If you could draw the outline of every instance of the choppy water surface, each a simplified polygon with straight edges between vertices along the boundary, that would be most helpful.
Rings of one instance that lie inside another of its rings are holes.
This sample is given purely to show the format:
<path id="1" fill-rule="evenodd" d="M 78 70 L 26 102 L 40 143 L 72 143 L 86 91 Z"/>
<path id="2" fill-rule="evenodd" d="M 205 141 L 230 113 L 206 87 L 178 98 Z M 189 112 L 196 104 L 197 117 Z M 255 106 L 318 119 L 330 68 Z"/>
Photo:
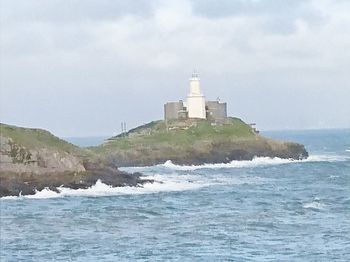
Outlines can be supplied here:
<path id="1" fill-rule="evenodd" d="M 141 168 L 124 168 L 128 171 L 139 171 L 160 182 L 146 185 L 142 188 L 111 188 L 99 182 L 88 190 L 73 190 L 62 188 L 60 194 L 46 190 L 29 197 L 11 197 L 1 199 L 1 261 L 152 261 L 159 260 L 204 261 L 222 260 L 243 261 L 350 261 L 350 130 L 271 132 L 264 134 L 271 137 L 298 141 L 305 144 L 311 155 L 309 159 L 301 161 L 261 158 L 227 164 L 196 166 L 176 166 L 170 162 L 157 166 Z"/>

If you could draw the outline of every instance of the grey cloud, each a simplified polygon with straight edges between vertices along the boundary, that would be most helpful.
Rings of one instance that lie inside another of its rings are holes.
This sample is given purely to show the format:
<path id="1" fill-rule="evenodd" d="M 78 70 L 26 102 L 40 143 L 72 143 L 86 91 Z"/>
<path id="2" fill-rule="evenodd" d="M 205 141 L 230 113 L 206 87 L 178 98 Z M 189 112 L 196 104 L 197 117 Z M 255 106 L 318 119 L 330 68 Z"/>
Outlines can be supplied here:
<path id="1" fill-rule="evenodd" d="M 152 17 L 157 0 L 134 0 L 130 1 L 120 0 L 55 0 L 0 0 L 0 24 L 1 28 L 0 32 L 1 40 L 0 47 L 3 51 L 3 55 L 7 56 L 12 54 L 17 55 L 33 55 L 49 53 L 53 50 L 65 50 L 74 51 L 74 49 L 82 48 L 92 44 L 94 40 L 91 34 L 91 29 L 99 23 L 117 20 L 128 15 L 144 17 Z"/>
<path id="2" fill-rule="evenodd" d="M 1 100 L 0 107 L 1 121 L 19 125 L 42 127 L 64 136 L 109 134 L 119 130 L 120 121 L 125 121 L 132 127 L 162 117 L 162 102 L 184 98 L 188 90 L 188 78 L 193 68 L 198 68 L 201 74 L 203 91 L 209 100 L 219 96 L 228 103 L 229 114 L 257 123 L 262 128 L 350 127 L 348 101 L 350 80 L 348 75 L 350 62 L 347 50 L 350 42 L 349 33 L 348 2 L 322 1 L 323 6 L 317 1 L 220 1 L 221 7 L 207 0 L 192 0 L 192 10 L 188 0 L 124 1 L 77 1 L 40 0 L 15 1 L 0 0 L 1 10 L 0 74 Z M 301 20 L 301 27 L 295 29 L 295 22 Z"/>
<path id="3" fill-rule="evenodd" d="M 222 18 L 233 16 L 261 17 L 261 27 L 266 31 L 272 33 L 284 34 L 293 33 L 295 30 L 295 21 L 298 19 L 302 19 L 312 26 L 323 24 L 326 20 L 326 19 L 323 15 L 312 8 L 309 0 L 286 0 L 282 1 L 270 0 L 223 0 L 219 1 L 211 0 L 191 0 L 193 11 L 195 14 L 213 19 Z"/>
<path id="4" fill-rule="evenodd" d="M 307 0 L 286 0 L 282 1 L 270 0 L 223 0 L 219 1 L 211 0 L 191 0 L 192 5 L 195 13 L 209 17 L 222 17 L 234 15 L 267 15 L 278 16 L 283 14 L 288 16 L 301 10 L 309 1 Z"/>
<path id="5" fill-rule="evenodd" d="M 85 1 L 76 0 L 0 0 L 0 5 L 2 9 L 1 18 L 1 22 L 28 22 L 32 21 L 68 23 L 82 21 L 82 22 L 98 20 L 113 20 L 129 14 L 133 15 L 146 16 L 152 15 L 155 2 L 151 0 L 134 0 L 130 1 L 124 0 L 83 0 Z"/>

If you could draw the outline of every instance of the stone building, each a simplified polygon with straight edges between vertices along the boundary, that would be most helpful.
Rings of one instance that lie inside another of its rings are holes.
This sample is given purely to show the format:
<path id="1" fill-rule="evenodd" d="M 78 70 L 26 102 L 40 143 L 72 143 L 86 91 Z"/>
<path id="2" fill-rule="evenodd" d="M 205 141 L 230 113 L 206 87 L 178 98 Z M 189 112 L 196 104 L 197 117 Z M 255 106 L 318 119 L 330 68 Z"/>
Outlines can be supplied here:
<path id="1" fill-rule="evenodd" d="M 210 120 L 213 120 L 219 122 L 224 122 L 227 117 L 227 103 L 222 103 L 218 100 L 216 101 L 207 101 L 206 104 L 206 118 Z"/>
<path id="2" fill-rule="evenodd" d="M 205 97 L 201 91 L 200 86 L 200 79 L 197 73 L 195 71 L 190 79 L 190 91 L 187 97 L 186 103 L 181 100 L 177 102 L 169 102 L 164 105 L 164 116 L 165 120 L 188 119 L 188 118 L 201 119 L 207 119 L 216 122 L 224 122 L 227 117 L 227 103 L 221 103 L 219 99 L 215 101 L 205 101 Z"/>
<path id="3" fill-rule="evenodd" d="M 169 102 L 164 105 L 164 112 L 165 118 L 166 120 L 175 119 L 184 119 L 188 118 L 188 113 L 184 104 L 182 100 L 181 100 L 177 102 Z"/>

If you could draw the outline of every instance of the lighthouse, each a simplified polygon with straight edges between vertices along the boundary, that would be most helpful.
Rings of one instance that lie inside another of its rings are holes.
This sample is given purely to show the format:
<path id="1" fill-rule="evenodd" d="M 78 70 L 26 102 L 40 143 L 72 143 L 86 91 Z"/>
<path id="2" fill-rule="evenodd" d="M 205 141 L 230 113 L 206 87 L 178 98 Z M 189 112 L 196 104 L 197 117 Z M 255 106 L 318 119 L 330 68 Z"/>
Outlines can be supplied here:
<path id="1" fill-rule="evenodd" d="M 226 122 L 227 116 L 227 104 L 222 102 L 218 99 L 214 101 L 205 101 L 205 97 L 202 93 L 200 87 L 200 80 L 197 72 L 194 71 L 190 80 L 190 91 L 187 97 L 187 102 L 180 100 L 176 102 L 167 102 L 164 106 L 164 118 L 166 121 L 171 120 L 201 119 L 206 119 L 215 123 L 216 124 L 222 124 Z"/>
<path id="2" fill-rule="evenodd" d="M 188 116 L 189 118 L 193 118 L 206 119 L 205 97 L 201 92 L 200 85 L 200 80 L 198 75 L 199 74 L 194 71 L 191 78 L 190 79 L 190 92 L 187 97 L 187 106 Z"/>

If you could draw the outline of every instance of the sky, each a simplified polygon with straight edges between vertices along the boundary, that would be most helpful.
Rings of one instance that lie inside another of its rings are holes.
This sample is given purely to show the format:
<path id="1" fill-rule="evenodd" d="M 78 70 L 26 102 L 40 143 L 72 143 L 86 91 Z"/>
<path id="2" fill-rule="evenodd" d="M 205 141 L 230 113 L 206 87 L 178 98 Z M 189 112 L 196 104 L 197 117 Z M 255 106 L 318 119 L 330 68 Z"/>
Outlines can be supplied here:
<path id="1" fill-rule="evenodd" d="M 61 137 L 114 135 L 120 132 L 120 123 L 125 121 L 128 129 L 163 117 L 163 103 L 185 99 L 189 91 L 189 79 L 194 68 L 200 73 L 202 91 L 208 100 L 214 100 L 218 97 L 228 103 L 228 114 L 256 124 L 258 129 L 263 130 L 338 128 L 350 128 L 350 1 L 345 0 L 172 0 L 0 0 L 0 110 L 1 122 L 20 126 L 44 128 Z"/>

